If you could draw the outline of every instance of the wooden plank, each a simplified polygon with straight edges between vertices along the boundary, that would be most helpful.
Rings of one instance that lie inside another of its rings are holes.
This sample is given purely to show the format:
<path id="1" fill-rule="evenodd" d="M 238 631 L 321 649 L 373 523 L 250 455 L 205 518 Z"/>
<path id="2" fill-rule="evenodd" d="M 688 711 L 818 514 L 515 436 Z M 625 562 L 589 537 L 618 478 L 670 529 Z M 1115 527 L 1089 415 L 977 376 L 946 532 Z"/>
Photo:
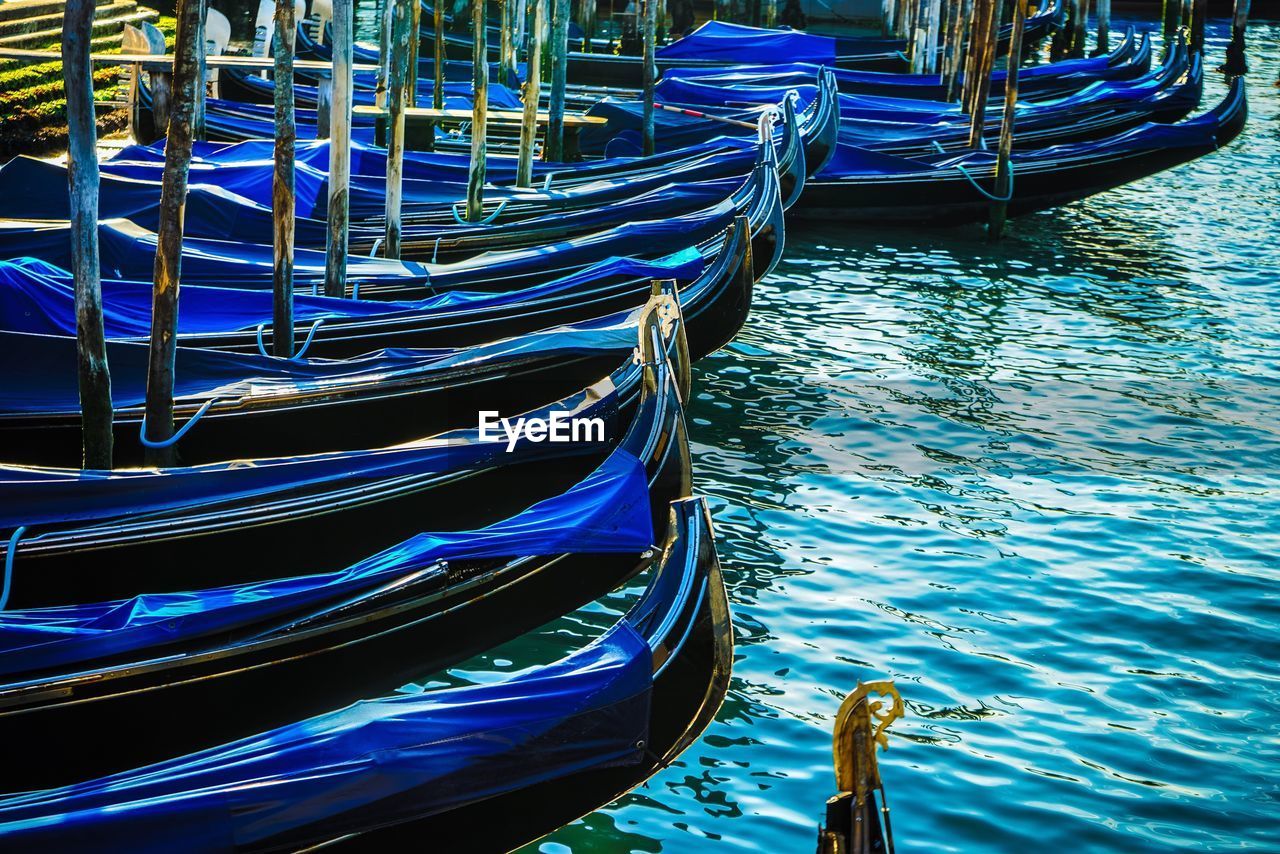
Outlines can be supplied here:
<path id="1" fill-rule="evenodd" d="M 457 109 L 406 108 L 403 113 L 407 118 L 420 120 L 469 122 L 473 120 L 472 110 Z M 518 124 L 523 121 L 523 112 L 494 110 L 487 113 L 487 124 L 503 123 Z M 602 125 L 607 123 L 607 118 L 580 114 L 566 114 L 563 119 L 566 126 L 583 126 Z M 384 118 L 388 116 L 388 110 L 380 110 L 376 105 L 357 105 L 352 110 L 357 115 Z M 549 111 L 538 111 L 535 116 L 536 124 L 549 124 L 550 116 Z"/>
<path id="2" fill-rule="evenodd" d="M 166 54 L 108 53 L 92 53 L 89 58 L 91 63 L 98 65 L 138 65 L 151 70 L 172 69 L 175 56 Z M 268 71 L 273 69 L 273 60 L 269 57 L 223 55 L 205 57 L 208 68 L 233 68 Z M 58 51 L 0 48 L 0 58 L 35 63 L 43 63 L 61 61 L 61 55 Z M 294 67 L 299 70 L 316 71 L 331 70 L 332 62 L 323 60 L 295 60 Z M 352 64 L 355 71 L 375 71 L 377 66 L 367 63 Z"/>

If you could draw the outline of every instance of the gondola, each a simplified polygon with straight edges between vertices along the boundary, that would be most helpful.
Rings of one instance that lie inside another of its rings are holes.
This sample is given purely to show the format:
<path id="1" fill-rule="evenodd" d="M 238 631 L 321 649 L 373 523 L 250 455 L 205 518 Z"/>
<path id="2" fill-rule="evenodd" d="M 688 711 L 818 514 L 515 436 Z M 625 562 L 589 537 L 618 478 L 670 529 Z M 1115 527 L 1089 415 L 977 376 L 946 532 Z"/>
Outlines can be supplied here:
<path id="1" fill-rule="evenodd" d="M 1181 38 L 1170 49 L 1159 69 L 1137 80 L 1123 83 L 1098 83 L 1066 97 L 1019 106 L 1015 127 L 1014 148 L 1031 148 L 1110 136 L 1145 122 L 1169 123 L 1181 120 L 1199 105 L 1203 86 L 1203 64 L 1199 54 L 1192 56 Z M 896 98 L 840 95 L 840 144 L 911 156 L 919 153 L 968 147 L 971 119 L 955 104 Z M 672 76 L 659 83 L 656 95 L 663 103 L 705 109 L 756 102 L 767 104 L 787 91 L 784 87 L 721 82 L 718 78 L 683 78 Z M 987 110 L 987 134 L 993 145 L 1002 121 L 1003 103 L 997 100 Z M 668 113 L 661 116 L 668 125 L 693 125 L 696 120 Z M 794 87 L 803 101 L 812 87 Z"/>
<path id="2" fill-rule="evenodd" d="M 732 644 L 727 604 L 703 502 L 693 500 L 674 504 L 672 526 L 678 533 L 645 592 L 616 627 L 564 659 L 494 684 L 385 696 L 195 754 L 65 788 L 11 795 L 0 802 L 0 839 L 17 848 L 99 847 L 105 839 L 123 850 L 240 850 L 295 849 L 377 831 L 363 843 L 384 846 L 399 833 L 449 849 L 474 847 L 481 832 L 486 846 L 513 848 L 613 799 L 670 762 L 709 724 L 727 690 Z"/>
<path id="3" fill-rule="evenodd" d="M 1112 52 L 1103 56 L 1065 60 L 1021 69 L 1019 75 L 1019 98 L 1028 101 L 1058 97 L 1084 88 L 1097 82 L 1133 80 L 1149 72 L 1152 58 L 1150 37 L 1137 36 L 1130 29 Z M 938 75 L 871 72 L 833 68 L 838 90 L 844 94 L 885 96 L 946 101 L 946 89 Z M 705 76 L 774 85 L 811 81 L 821 67 L 810 63 L 792 63 L 785 65 L 753 65 L 724 68 L 705 68 L 683 67 L 670 73 L 683 77 Z M 1003 94 L 1006 70 L 998 68 L 992 71 L 990 93 L 997 97 Z"/>
<path id="4" fill-rule="evenodd" d="M 184 585 L 208 587 L 262 580 L 288 566 L 302 565 L 315 572 L 334 571 L 366 555 L 369 542 L 395 542 L 420 531 L 425 517 L 438 529 L 480 527 L 581 480 L 618 441 L 635 417 L 647 360 L 628 357 L 621 368 L 566 397 L 546 403 L 520 417 L 586 425 L 589 429 L 573 441 L 548 442 L 545 435 L 512 437 L 484 429 L 478 416 L 468 427 L 384 448 L 235 461 L 190 467 L 102 472 L 0 465 L 0 530 L 7 532 L 4 553 L 6 599 L 11 607 L 34 607 L 119 598 L 171 587 L 172 573 L 180 566 Z M 660 348 L 665 352 L 678 346 L 673 323 L 658 326 L 667 337 Z M 267 548 L 281 556 L 270 565 L 250 558 Z"/>
<path id="5" fill-rule="evenodd" d="M 0 631 L 0 732 L 31 746 L 11 754 L 0 790 L 62 785 L 205 748 L 342 705 L 461 660 L 603 595 L 648 565 L 658 547 L 678 533 L 668 529 L 668 504 L 689 494 L 690 465 L 676 372 L 666 360 L 655 318 L 641 333 L 645 355 L 637 416 L 624 437 L 600 464 L 561 492 L 481 530 L 420 533 L 339 570 L 173 595 L 152 592 L 125 600 L 5 612 Z M 156 713 L 187 724 L 160 734 L 147 731 Z M 103 728 L 113 733 L 113 745 L 92 745 Z M 49 762 L 49 740 L 58 732 L 58 761 Z M 359 676 L 326 681 L 334 673 Z"/>
<path id="6" fill-rule="evenodd" d="M 905 158 L 843 146 L 825 173 L 810 181 L 794 212 L 799 217 L 873 222 L 951 224 L 986 220 L 993 200 L 995 154 L 986 150 Z M 1148 124 L 1105 139 L 1013 153 L 1013 190 L 1006 209 L 1014 216 L 1067 204 L 1198 158 L 1226 145 L 1241 132 L 1248 114 L 1243 79 L 1235 78 L 1222 102 L 1201 116 L 1172 125 Z"/>
<path id="7" fill-rule="evenodd" d="M 479 254 L 550 244 L 595 233 L 627 223 L 698 215 L 728 202 L 734 212 L 745 212 L 764 186 L 777 184 L 776 164 L 762 160 L 744 175 L 690 182 L 666 180 L 600 182 L 563 190 L 541 191 L 497 190 L 488 192 L 489 221 L 475 223 L 459 220 L 455 213 L 466 188 L 406 181 L 402 227 L 403 257 L 421 257 L 426 249 L 432 262 L 462 261 Z M 269 245 L 275 218 L 269 200 L 271 163 L 208 169 L 191 175 L 183 230 L 192 237 Z M 65 166 L 20 156 L 0 168 L 0 200 L 0 218 L 57 220 L 69 217 L 66 197 L 50 191 L 66 181 Z M 151 179 L 104 174 L 99 185 L 99 215 L 105 219 L 123 218 L 152 231 L 159 223 L 161 170 L 145 164 L 130 173 Z M 350 245 L 353 254 L 367 254 L 384 239 L 385 181 L 352 180 Z M 329 230 L 325 212 L 328 182 L 324 173 L 299 171 L 295 232 L 297 247 L 323 250 Z M 692 242 L 702 241 L 720 227 L 714 217 L 701 232 L 691 232 Z M 775 169 L 774 176 L 763 176 L 763 169 Z"/>
<path id="8" fill-rule="evenodd" d="M 179 423 L 191 424 L 180 445 L 184 464 L 389 446 L 428 434 L 473 426 L 481 410 L 513 415 L 565 396 L 601 377 L 635 347 L 633 329 L 645 314 L 661 311 L 674 321 L 682 371 L 688 370 L 688 344 L 673 280 L 641 308 L 471 347 L 428 350 L 383 349 L 351 360 L 285 359 L 179 346 L 175 362 L 175 402 Z M 76 342 L 71 336 L 0 332 L 0 344 L 7 358 L 30 366 L 26 371 L 8 373 L 0 386 L 0 446 L 5 448 L 5 463 L 72 467 L 79 461 L 81 417 L 75 376 Z M 106 352 L 117 373 L 113 393 L 116 466 L 141 464 L 144 451 L 141 436 L 148 344 L 111 340 Z M 731 338 L 744 315 L 741 275 L 726 281 L 709 277 L 691 291 L 703 323 L 724 322 L 727 328 L 701 334 Z"/>
<path id="9" fill-rule="evenodd" d="M 634 221 L 586 234 L 558 237 L 552 216 L 544 229 L 529 221 L 513 224 L 515 248 L 498 251 L 500 230 L 475 225 L 470 235 L 430 240 L 406 236 L 404 254 L 432 259 L 451 254 L 469 255 L 456 263 L 424 265 L 397 261 L 389 273 L 361 291 L 362 296 L 390 299 L 423 297 L 427 285 L 434 291 L 458 289 L 497 289 L 515 280 L 525 287 L 621 253 L 624 247 L 646 247 L 632 253 L 659 257 L 675 246 L 713 242 L 736 217 L 744 214 L 750 223 L 756 274 L 761 277 L 779 261 L 783 242 L 783 208 L 773 144 L 763 140 L 751 175 L 723 201 L 700 210 L 650 221 Z M 273 253 L 270 245 L 192 237 L 184 242 L 183 278 L 185 282 L 244 287 L 270 288 Z M 131 222 L 116 220 L 99 224 L 103 272 L 111 278 L 149 280 L 154 260 L 154 233 Z M 62 267 L 70 267 L 65 221 L 8 221 L 0 221 L 0 259 L 29 255 Z M 228 212 L 248 218 L 250 229 L 269 227 L 270 209 L 241 198 L 229 206 L 224 193 L 216 191 L 203 194 L 194 188 L 187 200 L 186 223 L 193 232 L 201 228 L 196 222 L 204 216 L 211 231 L 221 227 L 226 234 Z M 310 284 L 323 280 L 324 254 L 320 249 L 298 249 L 295 261 L 295 282 Z M 364 238 L 378 243 L 372 229 Z M 324 221 L 316 220 L 316 230 L 327 226 Z M 155 188 L 146 187 L 148 201 Z"/>
<path id="10" fill-rule="evenodd" d="M 639 305 L 648 295 L 653 278 L 677 281 L 692 357 L 698 359 L 729 342 L 746 319 L 755 279 L 747 221 L 733 222 L 704 254 L 692 247 L 651 262 L 612 258 L 550 283 L 498 293 L 450 291 L 415 302 L 375 302 L 295 294 L 295 351 L 325 357 L 350 357 L 383 347 L 464 347 L 597 317 Z M 273 340 L 271 332 L 273 297 L 266 291 L 242 291 L 187 284 L 183 287 L 177 335 L 182 346 L 246 352 L 268 352 Z M 74 292 L 69 273 L 36 260 L 0 264 L 0 329 L 48 335 L 74 335 Z M 108 338 L 144 343 L 150 336 L 151 282 L 105 280 L 102 284 Z"/>
<path id="11" fill-rule="evenodd" d="M 771 30 L 711 20 L 681 39 L 659 46 L 654 59 L 660 76 L 673 68 L 715 70 L 750 62 L 762 65 L 802 62 L 856 72 L 900 72 L 906 67 L 905 42 L 895 39 L 840 38 L 783 29 Z M 642 86 L 642 65 L 640 56 L 603 52 L 588 52 L 572 49 L 567 54 L 567 80 L 573 84 L 636 87 Z M 1028 18 L 1025 39 L 1028 49 L 1051 31 L 1060 15 L 1060 7 L 1056 0 Z M 472 59 L 474 48 L 470 35 L 445 32 L 446 56 L 457 61 Z M 1004 25 L 1000 37 L 1000 52 L 1007 50 L 1011 25 Z M 363 61 L 378 61 L 378 51 L 367 48 L 358 52 Z M 425 41 L 423 55 L 430 55 L 432 41 Z M 424 34 L 434 36 L 434 31 L 424 26 Z M 497 39 L 489 41 L 496 50 Z"/>

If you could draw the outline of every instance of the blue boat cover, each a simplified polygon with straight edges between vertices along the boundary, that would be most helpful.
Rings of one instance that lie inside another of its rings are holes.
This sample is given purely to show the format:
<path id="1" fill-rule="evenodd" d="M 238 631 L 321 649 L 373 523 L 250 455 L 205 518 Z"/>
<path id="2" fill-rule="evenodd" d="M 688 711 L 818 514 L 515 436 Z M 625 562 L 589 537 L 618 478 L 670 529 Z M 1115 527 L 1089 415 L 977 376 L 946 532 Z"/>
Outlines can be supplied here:
<path id="1" fill-rule="evenodd" d="M 671 60 L 686 59 L 712 60 L 729 63 L 748 62 L 764 64 L 806 62 L 824 65 L 834 64 L 837 54 L 835 38 L 784 29 L 778 30 L 766 29 L 712 20 L 707 22 L 682 38 L 659 48 L 655 53 L 658 58 Z"/>
<path id="2" fill-rule="evenodd" d="M 0 675 L 27 673 L 172 645 L 280 618 L 297 619 L 303 610 L 329 605 L 404 577 L 427 570 L 426 583 L 444 583 L 448 571 L 441 561 L 564 554 L 640 552 L 654 544 L 645 468 L 633 454 L 618 448 L 589 476 L 562 495 L 544 500 L 513 517 L 476 531 L 423 533 L 340 571 L 188 592 L 144 594 L 120 601 L 0 612 Z"/>
<path id="3" fill-rule="evenodd" d="M 625 618 L 594 642 L 564 659 L 497 683 L 382 697 L 180 758 L 62 788 L 13 795 L 0 800 L 0 834 L 14 850 L 85 850 L 131 852 L 222 852 L 231 848 L 281 844 L 289 838 L 321 839 L 368 827 L 434 814 L 580 771 L 639 761 L 648 738 L 653 653 L 646 641 Z"/>
<path id="4" fill-rule="evenodd" d="M 425 477 L 482 466 L 509 465 L 530 459 L 587 453 L 600 449 L 597 443 L 529 443 L 523 437 L 510 452 L 499 438 L 481 439 L 477 428 L 459 430 L 387 448 L 323 453 L 300 456 L 223 462 L 177 468 L 100 471 L 0 465 L 0 530 L 13 530 L 21 526 L 54 527 L 61 523 L 112 520 L 176 510 L 185 513 L 252 500 L 265 503 L 285 494 L 315 493 L 379 483 L 391 478 Z M 535 414 L 545 418 L 551 408 L 585 418 L 598 417 L 611 424 L 617 411 L 617 390 L 604 394 L 594 386 Z M 21 563 L 21 545 L 17 551 L 18 567 Z"/>
<path id="5" fill-rule="evenodd" d="M 175 360 L 174 399 L 190 403 L 209 400 L 265 402 L 274 397 L 325 391 L 331 394 L 368 384 L 389 385 L 465 367 L 477 369 L 484 365 L 572 354 L 626 352 L 635 347 L 635 326 L 631 311 L 588 322 L 532 333 L 475 346 L 453 349 L 383 349 L 350 359 L 292 359 L 190 347 L 178 347 Z M 0 332 L 0 355 L 15 370 L 5 370 L 0 381 L 0 415 L 78 412 L 80 408 L 76 366 L 76 345 L 73 337 Z M 112 403 L 117 411 L 145 404 L 149 343 L 110 341 L 106 352 L 113 372 Z"/>
<path id="6" fill-rule="evenodd" d="M 415 301 L 370 301 L 294 294 L 294 319 L 299 326 L 308 327 L 318 320 L 380 322 L 426 316 L 442 316 L 463 311 L 523 304 L 558 295 L 577 293 L 617 278 L 660 278 L 688 282 L 698 277 L 704 266 L 703 256 L 692 247 L 652 261 L 612 257 L 547 283 L 505 291 L 450 291 Z M 10 262 L 0 261 L 0 331 L 75 336 L 74 281 L 67 271 L 37 259 L 23 258 Z M 178 334 L 213 333 L 249 330 L 272 323 L 272 293 L 184 284 L 179 302 Z M 102 281 L 105 333 L 108 338 L 140 338 L 150 336 L 152 283 L 109 279 Z"/>
<path id="7" fill-rule="evenodd" d="M 272 245 L 188 237 L 183 240 L 182 283 L 229 287 L 271 288 L 274 254 Z M 99 245 L 102 275 L 109 278 L 148 282 L 153 278 L 156 234 L 125 219 L 99 221 Z M 0 220 L 0 258 L 34 257 L 67 269 L 71 264 L 69 227 L 66 221 L 36 221 Z M 348 256 L 348 281 L 362 286 L 427 287 L 431 278 L 426 267 L 416 262 L 352 255 Z M 295 252 L 295 286 L 317 288 L 324 280 L 326 260 L 325 251 L 299 248 Z"/>

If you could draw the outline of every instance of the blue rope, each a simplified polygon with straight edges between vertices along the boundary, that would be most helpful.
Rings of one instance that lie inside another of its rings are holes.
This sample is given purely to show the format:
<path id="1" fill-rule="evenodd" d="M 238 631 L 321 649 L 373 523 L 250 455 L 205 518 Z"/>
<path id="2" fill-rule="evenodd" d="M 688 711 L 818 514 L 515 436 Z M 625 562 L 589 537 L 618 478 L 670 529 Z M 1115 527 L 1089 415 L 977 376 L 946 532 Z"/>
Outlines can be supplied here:
<path id="1" fill-rule="evenodd" d="M 980 186 L 970 174 L 963 164 L 954 164 L 955 168 L 961 173 L 976 190 L 989 200 L 999 203 L 1010 201 L 1013 194 L 1014 178 L 1013 165 L 1011 161 L 1009 164 L 1009 189 L 1007 194 L 1002 197 L 999 197 L 989 192 Z"/>
<path id="2" fill-rule="evenodd" d="M 3 590 L 0 594 L 0 611 L 6 607 L 10 594 L 13 565 L 18 542 L 27 529 L 26 526 L 19 526 L 10 537 L 6 554 L 4 571 Z"/>
<path id="3" fill-rule="evenodd" d="M 434 264 L 437 262 L 438 252 L 442 238 L 443 237 L 438 237 L 434 245 L 433 252 L 431 258 L 431 263 Z"/>
<path id="4" fill-rule="evenodd" d="M 297 360 L 301 359 L 311 344 L 317 330 L 323 323 L 325 318 L 321 317 L 314 322 L 301 349 L 288 359 Z M 263 336 L 266 323 L 260 323 L 256 329 L 257 345 L 260 355 L 270 358 L 275 357 L 266 351 Z M 358 280 L 354 287 L 357 294 L 359 285 Z"/>
<path id="5" fill-rule="evenodd" d="M 301 348 L 293 355 L 292 360 L 298 360 L 302 359 L 312 343 L 316 333 L 319 328 L 324 322 L 325 318 L 321 317 L 316 320 L 312 326 Z"/>
<path id="6" fill-rule="evenodd" d="M 945 153 L 945 150 L 939 141 L 935 139 L 936 140 L 931 140 L 931 144 L 934 149 L 939 153 Z"/>
<path id="7" fill-rule="evenodd" d="M 177 443 L 209 409 L 215 402 L 217 398 L 212 398 L 205 402 L 190 420 L 170 438 L 162 441 L 152 441 L 147 438 L 147 425 L 145 413 L 140 425 L 139 438 L 142 445 L 147 448 L 158 449 L 168 448 Z"/>
<path id="8" fill-rule="evenodd" d="M 551 172 L 546 175 L 542 188 L 544 192 L 550 189 L 555 173 Z"/>
<path id="9" fill-rule="evenodd" d="M 478 225 L 482 226 L 491 224 L 502 212 L 508 204 L 509 199 L 503 199 L 496 209 L 486 218 L 478 222 L 472 223 L 462 217 L 459 212 L 459 207 L 462 203 L 455 203 L 451 208 L 452 215 L 456 223 L 460 225 Z"/>

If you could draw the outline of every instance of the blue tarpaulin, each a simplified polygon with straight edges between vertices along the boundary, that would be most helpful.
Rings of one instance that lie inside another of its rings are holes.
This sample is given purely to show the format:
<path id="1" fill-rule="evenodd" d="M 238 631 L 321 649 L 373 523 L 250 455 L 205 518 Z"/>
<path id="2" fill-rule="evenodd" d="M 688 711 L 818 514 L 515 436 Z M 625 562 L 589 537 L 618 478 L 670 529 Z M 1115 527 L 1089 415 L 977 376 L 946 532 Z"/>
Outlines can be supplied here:
<path id="1" fill-rule="evenodd" d="M 368 301 L 296 294 L 294 298 L 294 320 L 300 326 L 308 326 L 321 318 L 327 321 L 362 320 L 373 323 L 434 315 L 443 316 L 465 310 L 526 303 L 554 296 L 581 292 L 618 279 L 656 278 L 690 282 L 703 271 L 704 258 L 690 247 L 652 262 L 613 257 L 544 284 L 498 292 L 452 291 L 415 301 Z M 67 271 L 36 259 L 25 258 L 10 262 L 0 261 L 0 330 L 59 335 L 75 335 L 74 282 Z M 258 290 L 239 290 L 184 284 L 179 305 L 178 334 L 229 332 L 272 324 L 272 294 Z M 109 279 L 102 282 L 105 329 L 107 338 L 140 338 L 150 335 L 152 283 Z"/>
<path id="2" fill-rule="evenodd" d="M 640 552 L 654 544 L 645 469 L 635 456 L 619 448 L 591 475 L 564 494 L 542 501 L 512 518 L 476 531 L 423 533 L 341 571 L 182 593 L 151 593 L 113 602 L 0 612 L 0 675 L 39 671 L 187 641 L 292 614 L 365 591 L 419 570 L 430 569 L 434 579 L 443 584 L 446 571 L 439 561 L 564 554 Z"/>
<path id="3" fill-rule="evenodd" d="M 805 62 L 828 65 L 833 64 L 837 56 L 836 39 L 797 31 L 764 29 L 712 20 L 707 22 L 682 38 L 661 47 L 656 52 L 656 57 L 668 60 L 688 59 L 711 60 L 726 62 L 751 62 L 763 64 Z"/>

